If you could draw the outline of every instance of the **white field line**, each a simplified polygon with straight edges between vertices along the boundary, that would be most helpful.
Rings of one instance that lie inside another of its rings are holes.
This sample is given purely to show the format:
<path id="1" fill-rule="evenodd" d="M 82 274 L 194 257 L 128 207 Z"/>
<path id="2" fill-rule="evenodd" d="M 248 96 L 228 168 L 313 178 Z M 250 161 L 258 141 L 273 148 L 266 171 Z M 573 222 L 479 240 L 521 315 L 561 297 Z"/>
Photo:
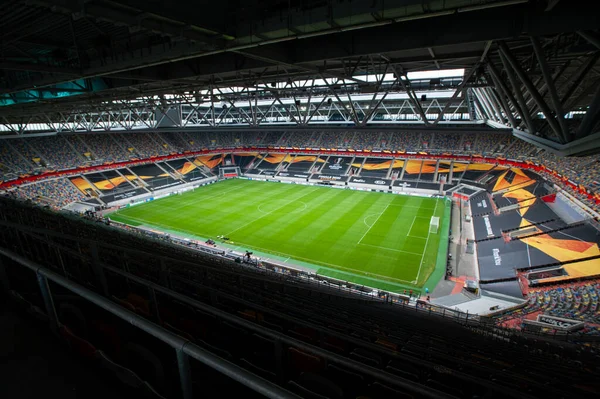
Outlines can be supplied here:
<path id="1" fill-rule="evenodd" d="M 396 282 L 413 283 L 410 281 L 404 280 L 374 273 L 366 272 L 362 270 L 346 267 L 339 265 L 295 255 L 291 256 L 284 253 L 271 250 L 248 244 L 243 244 L 238 248 L 247 247 L 259 251 L 263 251 L 266 255 L 272 254 L 280 256 L 287 256 L 289 260 L 298 260 L 307 262 L 315 266 L 339 272 L 341 269 L 349 271 L 359 277 L 367 276 L 372 279 L 385 283 Z M 374 276 L 384 278 L 381 280 L 371 277 Z"/>
<path id="2" fill-rule="evenodd" d="M 410 236 L 410 233 L 414 225 L 415 219 L 416 221 L 417 216 L 414 216 L 413 220 L 409 229 L 407 236 Z"/>
<path id="3" fill-rule="evenodd" d="M 388 208 L 390 204 L 389 203 L 379 215 L 374 222 L 367 230 L 360 239 L 357 244 L 359 245 L 366 235 L 370 230 L 377 222 L 381 216 Z"/>
<path id="4" fill-rule="evenodd" d="M 421 253 L 417 253 L 401 250 L 396 249 L 392 248 L 379 246 L 369 244 L 359 243 L 361 244 L 356 244 L 359 245 L 368 246 L 390 251 L 399 252 L 417 255 L 421 255 Z"/>
<path id="5" fill-rule="evenodd" d="M 375 276 L 383 278 L 383 281 L 372 277 L 370 277 L 381 282 L 392 282 L 415 283 L 418 279 L 421 268 L 419 268 L 419 273 L 417 276 L 417 280 L 413 281 L 404 280 L 374 273 L 370 273 L 357 269 L 345 267 L 338 265 L 298 256 L 293 256 L 293 258 L 310 262 L 311 263 L 316 266 L 327 267 L 323 265 L 331 266 L 335 270 L 343 269 L 349 271 L 358 276 Z M 427 209 L 431 209 L 433 208 L 424 208 L 417 206 L 394 204 L 389 203 L 386 207 L 379 215 L 375 221 L 365 233 L 359 242 L 360 245 L 363 245 L 377 247 L 369 244 L 362 244 L 361 242 L 371 228 L 375 225 L 382 214 L 386 211 L 389 206 L 396 206 L 408 208 Z M 160 231 L 161 227 L 147 223 L 147 221 L 130 216 L 120 215 L 124 218 L 137 221 L 151 228 L 154 228 Z M 225 194 L 231 191 L 239 190 L 239 187 L 238 187 L 210 196 L 203 196 L 199 199 L 215 198 Z M 251 245 L 245 244 L 241 245 L 264 251 L 266 253 L 277 253 L 274 251 L 265 249 Z M 176 231 L 181 231 L 195 235 L 198 233 L 187 230 L 178 228 L 167 228 Z M 384 247 L 379 247 L 379 248 L 392 251 L 409 253 L 410 252 Z M 184 204 L 197 203 L 199 198 L 195 197 L 192 201 L 185 201 Z M 297 200 L 292 200 L 281 207 L 273 210 L 269 214 L 274 212 Z M 247 224 L 249 224 L 267 215 L 262 216 Z M 434 209 L 434 215 L 438 204 L 437 201 Z M 364 219 L 366 219 L 377 214 L 371 214 Z M 301 198 L 311 193 L 312 191 L 300 197 Z M 414 216 L 416 217 L 427 218 L 422 216 Z M 287 258 L 285 262 L 289 261 L 290 257 Z M 423 258 L 421 259 L 421 265 L 422 267 Z M 423 237 L 413 237 L 423 239 Z M 286 256 L 288 254 L 279 253 Z M 427 249 L 427 242 L 425 247 Z M 364 224 L 368 226 L 366 222 Z M 243 226 L 237 229 L 241 229 Z M 116 213 L 119 214 L 118 210 Z M 411 253 L 417 255 L 416 253 Z"/>
<path id="6" fill-rule="evenodd" d="M 150 202 L 144 205 L 150 206 L 154 205 L 163 207 L 168 209 L 175 210 L 179 210 L 193 204 L 197 204 L 201 202 L 206 200 L 215 198 L 223 195 L 233 191 L 239 190 L 239 187 L 237 187 L 232 189 L 228 190 L 212 195 L 207 196 L 205 195 L 195 196 L 190 200 L 184 200 L 186 201 L 179 200 L 174 203 L 178 206 L 168 206 L 163 204 L 161 200 L 168 199 L 166 198 L 173 199 L 174 196 L 170 196 L 162 198 L 158 200 Z"/>
<path id="7" fill-rule="evenodd" d="M 420 239 L 426 239 L 425 237 L 417 236 L 410 235 L 412 228 L 417 217 L 418 218 L 428 218 L 425 216 L 414 216 L 414 218 L 408 233 L 407 236 L 408 237 Z"/>
<path id="8" fill-rule="evenodd" d="M 375 216 L 379 214 L 377 213 L 373 213 L 375 214 L 370 214 L 364 218 L 363 217 L 363 222 L 367 227 L 371 227 L 373 225 L 369 225 L 366 221 L 368 219 L 373 216 Z"/>
<path id="9" fill-rule="evenodd" d="M 144 224 L 147 225 L 147 221 L 130 216 L 119 215 L 125 219 L 127 219 L 139 222 Z M 118 212 L 118 211 L 114 213 L 118 215 L 120 214 Z M 110 219 L 110 214 L 109 217 Z M 120 223 L 119 221 L 118 223 Z"/>
<path id="10" fill-rule="evenodd" d="M 278 210 L 283 208 L 288 205 L 294 202 L 298 202 L 302 198 L 306 197 L 308 195 L 318 190 L 312 190 L 296 199 L 287 202 L 281 206 L 272 210 L 272 211 L 268 212 L 257 218 L 252 220 L 249 222 L 225 234 L 225 236 L 228 236 L 237 231 L 269 215 Z"/>
<path id="11" fill-rule="evenodd" d="M 129 216 L 122 216 L 124 219 L 136 221 L 142 223 L 142 225 L 150 229 L 160 231 L 164 233 L 166 230 L 170 231 L 174 231 L 183 233 L 187 233 L 197 238 L 201 238 L 198 233 L 193 231 L 180 228 L 178 228 L 153 224 L 141 219 Z M 142 227 L 140 226 L 131 226 L 137 228 Z M 117 223 L 123 223 L 122 221 Z M 208 235 L 206 238 L 210 238 Z"/>
<path id="12" fill-rule="evenodd" d="M 308 262 L 315 266 L 321 267 L 335 271 L 344 270 L 349 271 L 359 277 L 365 277 L 365 276 L 383 283 L 397 282 L 408 283 L 413 283 L 410 281 L 399 279 L 388 276 L 368 272 L 339 265 L 308 258 L 306 258 L 294 255 L 293 258 L 299 260 Z M 277 255 L 277 254 L 287 256 L 287 258 L 284 263 L 289 261 L 292 257 L 287 254 L 271 250 L 248 244 L 242 243 L 242 245 L 235 247 L 234 250 L 246 247 L 265 252 L 267 254 L 271 253 Z M 144 222 L 147 227 L 160 231 L 164 227 L 148 224 L 143 220 L 128 216 L 124 218 Z M 190 233 L 194 235 L 198 234 L 188 230 L 169 228 L 169 230 Z M 372 277 L 373 276 L 381 277 L 382 280 Z M 368 244 L 360 244 L 364 246 Z"/>
<path id="13" fill-rule="evenodd" d="M 418 278 L 419 278 L 423 263 L 424 257 L 425 256 L 428 243 L 430 236 L 430 230 L 429 230 L 426 241 L 425 247 L 424 247 L 420 265 L 417 275 L 415 279 L 415 284 L 419 283 L 418 282 Z M 436 201 L 436 205 L 434 209 L 433 216 L 435 216 L 435 213 L 437 209 L 438 201 Z"/>
<path id="14" fill-rule="evenodd" d="M 389 206 L 392 206 L 406 208 L 411 208 L 429 210 L 433 210 L 436 208 L 425 208 L 420 206 L 416 206 L 397 204 L 391 204 L 391 202 Z"/>

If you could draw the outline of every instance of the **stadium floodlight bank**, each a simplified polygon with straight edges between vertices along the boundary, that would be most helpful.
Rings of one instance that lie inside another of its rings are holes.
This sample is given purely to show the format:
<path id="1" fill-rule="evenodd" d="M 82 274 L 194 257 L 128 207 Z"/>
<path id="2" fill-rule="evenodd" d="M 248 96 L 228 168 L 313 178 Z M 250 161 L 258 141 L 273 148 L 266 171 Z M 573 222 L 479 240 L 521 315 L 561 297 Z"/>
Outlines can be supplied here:
<path id="1" fill-rule="evenodd" d="M 437 234 L 439 229 L 440 221 L 440 217 L 432 216 L 430 222 L 429 234 L 430 233 L 432 233 Z"/>

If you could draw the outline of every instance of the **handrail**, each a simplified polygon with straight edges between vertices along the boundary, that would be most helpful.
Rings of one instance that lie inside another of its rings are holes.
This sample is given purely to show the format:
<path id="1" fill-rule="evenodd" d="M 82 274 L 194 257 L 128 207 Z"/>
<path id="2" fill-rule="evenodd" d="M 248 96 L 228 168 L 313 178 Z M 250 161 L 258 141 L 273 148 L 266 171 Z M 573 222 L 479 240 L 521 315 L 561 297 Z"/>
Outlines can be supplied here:
<path id="1" fill-rule="evenodd" d="M 102 264 L 102 267 L 114 273 L 162 293 L 189 305 L 238 325 L 256 332 L 260 334 L 286 343 L 334 361 L 339 361 L 340 356 L 331 352 L 327 351 L 264 327 L 259 326 L 244 319 L 235 316 L 160 285 L 107 265 Z M 394 357 L 406 362 L 414 362 L 433 369 L 439 366 L 425 359 L 415 360 L 406 357 L 401 353 L 394 353 Z M 454 370 L 453 374 L 467 380 L 489 386 L 495 386 L 495 383 Z M 362 374 L 370 368 L 362 363 L 351 361 L 343 365 Z M 350 342 L 367 347 L 371 350 L 383 351 L 383 348 L 378 348 L 366 342 L 362 342 L 352 337 L 345 337 Z M 291 316 L 286 316 L 292 320 L 321 332 L 325 331 L 323 327 L 315 325 Z M 226 298 L 244 304 L 245 300 L 223 292 L 218 293 Z M 405 379 L 394 375 L 392 380 L 387 379 L 389 383 L 396 385 L 404 385 L 397 383 Z M 253 304 L 254 309 L 263 311 L 265 306 Z M 327 335 L 339 336 L 334 330 L 326 330 Z M 281 312 L 268 310 L 271 314 L 281 317 Z M 372 376 L 382 377 L 381 370 Z M 515 394 L 512 389 L 501 387 L 505 391 L 510 391 Z M 414 390 L 414 385 L 411 381 L 409 388 Z M 437 397 L 443 397 L 443 394 L 436 393 Z"/>
<path id="2" fill-rule="evenodd" d="M 418 306 L 413 306 L 405 304 L 400 294 L 398 302 L 390 301 L 386 302 L 393 306 L 399 306 L 403 308 L 409 308 L 419 313 L 427 313 L 434 316 L 449 318 L 469 326 L 482 328 L 492 332 L 501 330 L 507 333 L 517 336 L 553 339 L 557 341 L 566 342 L 579 342 L 585 339 L 577 335 L 568 334 L 564 336 L 557 336 L 540 331 L 519 331 L 512 329 L 504 331 L 499 326 L 491 325 L 478 317 L 470 314 L 458 312 L 447 308 L 440 308 L 432 304 L 418 301 Z M 23 225 L 0 220 L 0 225 L 2 225 L 20 230 L 25 232 L 33 231 L 50 236 L 54 236 L 84 242 L 97 242 L 92 239 L 81 237 L 70 236 L 70 235 L 33 227 L 27 227 Z M 316 284 L 313 281 L 295 278 L 273 272 L 252 269 L 253 272 L 263 272 L 282 282 L 292 283 L 297 284 L 301 282 Z M 196 254 L 203 253 L 190 248 L 175 243 L 161 240 L 161 244 L 171 246 L 180 250 Z M 131 248 L 125 248 L 109 243 L 102 243 L 101 245 L 111 248 L 119 248 L 131 253 L 145 254 L 145 252 Z M 194 266 L 198 265 L 187 261 L 177 260 L 178 263 L 182 265 Z M 173 261 L 177 259 L 166 255 L 159 255 L 158 258 Z M 219 269 L 203 262 L 203 267 L 214 270 Z M 230 269 L 219 268 L 220 272 L 232 273 L 234 271 Z M 128 231 L 119 229 L 120 232 L 137 236 Z M 215 258 L 207 254 L 202 255 Z M 393 294 L 390 298 L 395 297 Z"/>
<path id="3" fill-rule="evenodd" d="M 252 373 L 198 346 L 192 342 L 177 335 L 112 302 L 98 294 L 73 282 L 54 272 L 7 249 L 0 247 L 0 254 L 5 256 L 35 272 L 38 276 L 42 276 L 98 306 L 143 331 L 164 342 L 176 350 L 181 351 L 199 361 L 205 365 L 216 370 L 239 383 L 267 397 L 274 399 L 284 398 L 295 399 L 301 399 L 298 395 L 292 393 L 267 380 Z"/>

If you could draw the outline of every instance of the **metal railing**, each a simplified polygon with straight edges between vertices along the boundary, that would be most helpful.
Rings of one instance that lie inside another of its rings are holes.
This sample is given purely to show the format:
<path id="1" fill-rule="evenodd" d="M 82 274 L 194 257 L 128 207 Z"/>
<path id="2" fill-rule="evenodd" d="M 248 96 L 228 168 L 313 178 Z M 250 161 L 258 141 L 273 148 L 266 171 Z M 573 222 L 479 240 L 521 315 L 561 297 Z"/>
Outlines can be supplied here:
<path id="1" fill-rule="evenodd" d="M 11 251 L 0 247 L 0 254 L 35 272 L 45 306 L 51 329 L 56 332 L 59 330 L 60 324 L 48 281 L 51 281 L 110 313 L 138 329 L 154 337 L 168 345 L 175 350 L 182 392 L 185 399 L 191 399 L 193 395 L 192 389 L 191 370 L 189 364 L 189 356 L 194 359 L 254 391 L 269 398 L 297 398 L 301 397 L 269 381 L 250 372 L 243 368 L 208 351 L 164 328 L 153 323 L 134 313 L 119 306 L 100 295 L 54 272 Z"/>
<path id="2" fill-rule="evenodd" d="M 310 284 L 314 287 L 321 286 L 325 290 L 330 292 L 334 289 L 339 292 L 343 292 L 358 298 L 367 298 L 371 301 L 379 301 L 382 305 L 386 303 L 393 307 L 398 306 L 406 310 L 428 315 L 450 319 L 465 325 L 486 329 L 495 334 L 500 330 L 504 336 L 514 335 L 525 336 L 529 335 L 544 336 L 545 332 L 535 332 L 511 330 L 505 330 L 492 324 L 488 318 L 481 318 L 477 315 L 462 312 L 434 305 L 422 300 L 411 301 L 407 296 L 399 294 L 390 294 L 380 298 L 371 294 L 338 284 L 329 284 L 325 286 L 320 282 L 323 278 L 300 273 L 300 278 L 265 269 L 260 269 L 247 265 L 245 269 L 251 269 L 256 273 L 269 275 L 276 278 L 279 282 L 290 284 Z M 46 229 L 35 229 L 31 230 L 47 236 L 56 236 L 62 239 L 66 238 L 77 241 L 85 242 L 90 240 L 68 234 L 57 233 Z M 585 339 L 579 334 L 562 335 L 556 334 L 545 334 L 548 339 L 556 336 L 556 340 L 580 342 Z M 27 234 L 30 229 L 24 225 L 1 221 L 0 224 L 8 228 Z M 221 258 L 218 263 L 224 265 L 231 263 L 227 268 L 228 273 L 236 273 L 234 269 L 238 269 L 242 264 L 235 264 L 232 259 Z M 198 254 L 198 252 L 186 246 L 172 240 L 166 241 L 162 239 L 160 243 L 191 251 Z M 102 246 L 118 248 L 135 255 L 138 251 L 131 248 L 127 249 L 102 242 Z M 213 258 L 218 255 L 207 253 L 208 257 Z M 75 220 L 81 221 L 80 217 L 70 216 Z M 197 264 L 193 266 L 210 267 Z M 224 271 L 223 267 L 218 269 Z"/>

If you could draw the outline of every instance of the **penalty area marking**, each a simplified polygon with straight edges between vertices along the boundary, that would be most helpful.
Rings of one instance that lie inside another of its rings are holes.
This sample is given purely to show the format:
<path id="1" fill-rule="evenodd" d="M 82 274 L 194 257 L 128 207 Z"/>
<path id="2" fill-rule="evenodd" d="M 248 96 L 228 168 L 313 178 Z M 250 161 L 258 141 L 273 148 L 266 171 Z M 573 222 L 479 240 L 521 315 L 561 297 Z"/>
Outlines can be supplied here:
<path id="1" fill-rule="evenodd" d="M 416 218 L 423 218 L 427 219 L 429 217 L 423 216 L 414 216 L 413 221 L 410 228 L 409 229 L 407 236 L 408 237 L 420 239 L 427 239 L 424 237 L 418 236 L 414 236 L 410 234 L 411 231 L 414 225 Z"/>
<path id="2" fill-rule="evenodd" d="M 357 244 L 360 244 L 361 242 L 370 230 L 377 222 L 382 215 L 383 215 L 390 205 L 389 203 L 385 208 L 379 215 L 375 221 L 367 230 L 360 239 Z"/>
<path id="3" fill-rule="evenodd" d="M 393 248 L 379 246 L 368 244 L 360 243 L 356 245 L 361 245 L 368 246 L 390 251 L 406 253 L 420 256 L 423 253 L 417 253 L 401 250 Z"/>
<path id="4" fill-rule="evenodd" d="M 423 253 L 418 271 L 417 276 L 415 280 L 418 281 L 423 264 L 425 254 L 426 254 L 427 245 L 428 245 L 429 238 L 431 234 L 430 229 L 427 236 L 427 237 L 425 246 L 423 250 Z M 434 217 L 437 209 L 438 201 L 436 201 L 436 204 L 434 210 L 433 215 Z"/>
<path id="5" fill-rule="evenodd" d="M 366 226 L 370 228 L 374 224 L 368 224 L 367 221 L 370 218 L 374 216 L 381 215 L 380 213 L 374 213 L 369 215 L 364 218 L 363 217 L 363 222 Z"/>
<path id="6" fill-rule="evenodd" d="M 412 283 L 411 281 L 399 279 L 393 277 L 364 271 L 326 262 L 294 255 L 293 258 L 302 261 L 305 261 L 315 266 L 335 271 L 344 271 L 349 272 L 358 277 L 367 277 L 382 283 Z M 268 254 L 278 255 L 276 254 L 287 256 L 287 258 L 284 263 L 286 263 L 292 259 L 292 257 L 287 254 L 274 251 L 249 244 L 243 243 L 241 245 L 237 246 L 232 250 L 236 250 L 240 248 L 249 248 L 265 252 L 268 258 Z M 163 231 L 167 227 L 163 226 L 154 226 L 145 222 L 145 226 L 155 228 L 159 231 Z M 182 229 L 169 229 L 174 231 L 190 233 L 195 237 L 200 238 L 196 233 Z M 124 217 L 126 218 L 140 221 L 142 220 L 132 217 Z M 372 276 L 380 277 L 382 279 L 378 279 Z M 364 246 L 368 244 L 360 244 Z M 135 228 L 139 228 L 134 226 L 133 226 Z"/>

